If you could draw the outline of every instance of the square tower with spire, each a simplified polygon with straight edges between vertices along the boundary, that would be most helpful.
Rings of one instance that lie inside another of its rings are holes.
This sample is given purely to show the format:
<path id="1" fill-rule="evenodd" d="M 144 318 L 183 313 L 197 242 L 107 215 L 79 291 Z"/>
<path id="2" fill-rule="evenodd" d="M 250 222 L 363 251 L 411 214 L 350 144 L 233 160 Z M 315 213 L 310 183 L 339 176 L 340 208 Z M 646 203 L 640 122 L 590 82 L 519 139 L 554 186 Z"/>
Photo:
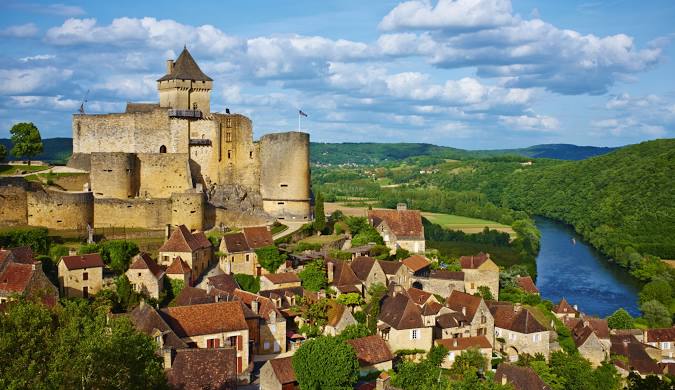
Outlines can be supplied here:
<path id="1" fill-rule="evenodd" d="M 175 61 L 171 60 L 167 60 L 167 74 L 158 80 L 158 87 L 160 99 L 160 107 L 178 110 L 197 110 L 206 115 L 210 113 L 210 96 L 213 80 L 201 70 L 185 46 L 184 49 Z"/>

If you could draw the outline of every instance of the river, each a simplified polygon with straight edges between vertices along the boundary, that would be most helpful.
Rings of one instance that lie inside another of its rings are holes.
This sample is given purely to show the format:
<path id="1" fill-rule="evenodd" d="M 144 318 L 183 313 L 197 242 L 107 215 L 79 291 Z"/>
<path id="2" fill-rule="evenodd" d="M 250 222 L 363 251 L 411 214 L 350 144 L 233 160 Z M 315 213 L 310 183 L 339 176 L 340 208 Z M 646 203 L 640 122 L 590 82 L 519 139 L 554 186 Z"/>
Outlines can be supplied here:
<path id="1" fill-rule="evenodd" d="M 578 305 L 579 310 L 587 314 L 605 317 L 622 307 L 634 316 L 640 315 L 636 296 L 640 289 L 640 283 L 629 275 L 625 270 L 610 262 L 601 254 L 588 244 L 569 226 L 544 217 L 535 217 L 536 224 L 541 233 L 540 253 L 537 258 L 537 279 L 536 284 L 543 298 L 548 299 L 556 303 L 564 296 L 571 304 Z"/>

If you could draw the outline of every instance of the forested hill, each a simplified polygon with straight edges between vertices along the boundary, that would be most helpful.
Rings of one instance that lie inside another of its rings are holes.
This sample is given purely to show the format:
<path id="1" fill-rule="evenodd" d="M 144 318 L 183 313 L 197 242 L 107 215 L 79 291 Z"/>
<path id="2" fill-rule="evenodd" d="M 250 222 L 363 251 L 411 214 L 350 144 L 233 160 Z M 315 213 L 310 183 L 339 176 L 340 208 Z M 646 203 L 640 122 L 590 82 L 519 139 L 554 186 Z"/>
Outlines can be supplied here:
<path id="1" fill-rule="evenodd" d="M 559 144 L 537 145 L 526 148 L 516 149 L 490 150 L 466 150 L 429 144 L 415 143 L 311 143 L 311 163 L 330 164 L 351 164 L 366 165 L 400 161 L 412 157 L 425 157 L 462 160 L 486 158 L 510 155 L 523 157 L 538 158 L 549 158 L 565 160 L 579 160 L 608 153 L 617 148 L 582 146 L 566 144 Z"/>
<path id="2" fill-rule="evenodd" d="M 537 163 L 531 169 L 516 171 L 509 176 L 501 192 L 502 202 L 510 207 L 554 218 L 571 224 L 598 248 L 623 263 L 636 258 L 633 249 L 642 254 L 651 254 L 667 259 L 675 259 L 675 139 L 662 139 L 625 147 L 606 155 L 579 161 L 537 166 Z"/>
<path id="3" fill-rule="evenodd" d="M 72 138 L 49 138 L 43 139 L 44 151 L 39 155 L 34 157 L 35 160 L 42 160 L 57 163 L 65 164 L 72 153 Z M 6 147 L 8 152 L 7 159 L 14 159 L 14 157 L 9 154 L 12 146 L 11 140 L 7 139 L 0 139 L 0 143 Z"/>

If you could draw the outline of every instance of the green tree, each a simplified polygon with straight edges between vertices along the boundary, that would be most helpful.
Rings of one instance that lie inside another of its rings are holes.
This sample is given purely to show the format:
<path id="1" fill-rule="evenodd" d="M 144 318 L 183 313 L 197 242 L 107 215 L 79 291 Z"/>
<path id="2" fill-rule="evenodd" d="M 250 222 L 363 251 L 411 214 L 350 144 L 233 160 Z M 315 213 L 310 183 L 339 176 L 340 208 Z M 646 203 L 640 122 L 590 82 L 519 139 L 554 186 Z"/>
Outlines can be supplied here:
<path id="1" fill-rule="evenodd" d="M 364 303 L 363 297 L 357 293 L 349 293 L 347 294 L 342 294 L 337 297 L 337 302 L 349 307 L 353 311 L 354 307 L 358 306 Z"/>
<path id="2" fill-rule="evenodd" d="M 30 159 L 35 156 L 43 152 L 43 145 L 39 130 L 32 122 L 29 123 L 23 122 L 14 125 L 10 131 L 11 135 L 11 139 L 13 146 L 11 152 L 17 158 L 27 157 L 30 165 Z"/>
<path id="3" fill-rule="evenodd" d="M 3 162 L 5 159 L 7 155 L 7 151 L 4 145 L 0 144 L 0 162 Z"/>
<path id="4" fill-rule="evenodd" d="M 457 356 L 450 371 L 454 377 L 461 377 L 468 371 L 475 373 L 484 371 L 487 365 L 487 362 L 485 358 L 478 349 L 472 348 Z"/>
<path id="5" fill-rule="evenodd" d="M 0 247 L 9 247 L 30 246 L 35 254 L 40 254 L 47 255 L 49 250 L 50 244 L 48 229 L 41 227 L 22 227 L 20 228 L 14 228 L 0 231 Z"/>
<path id="6" fill-rule="evenodd" d="M 650 327 L 670 327 L 672 323 L 672 320 L 670 312 L 667 307 L 657 300 L 654 299 L 641 304 L 640 308 L 643 313 L 643 318 L 646 320 Z"/>
<path id="7" fill-rule="evenodd" d="M 494 298 L 490 289 L 488 286 L 479 286 L 478 289 L 478 294 L 485 300 L 493 300 Z"/>
<path id="8" fill-rule="evenodd" d="M 271 273 L 276 273 L 278 269 L 287 259 L 287 255 L 280 253 L 277 247 L 273 245 L 262 247 L 255 250 L 258 260 L 259 264 L 266 270 Z"/>
<path id="9" fill-rule="evenodd" d="M 565 380 L 552 372 L 551 368 L 547 365 L 546 361 L 538 360 L 534 360 L 536 361 L 531 361 L 529 365 L 546 384 L 553 390 L 565 390 Z"/>
<path id="10" fill-rule="evenodd" d="M 260 288 L 260 278 L 245 274 L 235 274 L 234 277 L 235 280 L 240 287 L 242 289 L 249 292 L 255 293 L 259 292 Z"/>
<path id="11" fill-rule="evenodd" d="M 128 278 L 126 274 L 122 274 L 117 278 L 116 283 L 116 291 L 121 307 L 126 310 L 135 306 L 140 300 L 140 296 L 134 291 Z"/>
<path id="12" fill-rule="evenodd" d="M 367 304 L 364 310 L 366 313 L 366 324 L 371 332 L 375 333 L 377 325 L 378 318 L 380 313 L 380 304 L 382 300 L 387 293 L 387 288 L 384 284 L 380 283 L 374 283 L 368 288 L 367 293 L 368 299 Z"/>
<path id="13" fill-rule="evenodd" d="M 102 242 L 99 246 L 100 253 L 104 262 L 109 265 L 112 270 L 119 274 L 123 274 L 128 268 L 132 257 L 139 253 L 139 249 L 136 243 L 124 240 L 113 240 Z"/>
<path id="14" fill-rule="evenodd" d="M 323 389 L 340 390 L 351 390 L 358 379 L 358 372 L 359 364 L 353 348 L 338 338 L 322 336 L 303 343 L 293 356 L 292 364 L 301 390 L 319 390 Z"/>
<path id="15" fill-rule="evenodd" d="M 642 289 L 639 294 L 639 299 L 641 304 L 652 300 L 656 300 L 660 302 L 666 306 L 669 306 L 672 301 L 672 290 L 671 286 L 669 282 L 663 279 L 659 278 L 660 279 L 655 279 L 644 285 Z"/>
<path id="16" fill-rule="evenodd" d="M 569 390 L 584 389 L 588 389 L 593 380 L 593 371 L 590 362 L 577 354 L 569 354 L 559 351 L 551 353 L 549 365 L 550 365 L 552 374 L 564 380 L 565 389 Z"/>
<path id="17" fill-rule="evenodd" d="M 624 308 L 620 308 L 607 318 L 609 328 L 614 329 L 630 329 L 634 327 L 634 319 Z"/>
<path id="18" fill-rule="evenodd" d="M 675 387 L 671 381 L 667 381 L 666 379 L 662 379 L 655 375 L 648 375 L 643 379 L 639 374 L 635 372 L 631 372 L 627 378 L 626 390 L 671 390 Z"/>
<path id="19" fill-rule="evenodd" d="M 309 263 L 305 265 L 304 269 L 298 274 L 302 282 L 302 286 L 306 289 L 312 291 L 319 291 L 327 286 L 327 279 L 326 274 L 325 265 L 323 261 L 319 259 Z"/>
<path id="20" fill-rule="evenodd" d="M 623 383 L 622 379 L 615 366 L 608 362 L 603 362 L 600 366 L 595 369 L 593 373 L 593 383 L 595 384 L 595 388 L 599 390 L 619 390 L 623 388 L 622 383 Z"/>
<path id="21" fill-rule="evenodd" d="M 321 232 L 325 229 L 326 225 L 326 220 L 324 208 L 324 200 L 323 195 L 318 191 L 315 199 L 314 214 L 314 227 L 317 232 Z"/>
<path id="22" fill-rule="evenodd" d="M 353 324 L 347 326 L 337 337 L 343 340 L 348 340 L 360 338 L 365 337 L 372 335 L 372 332 L 363 324 Z"/>

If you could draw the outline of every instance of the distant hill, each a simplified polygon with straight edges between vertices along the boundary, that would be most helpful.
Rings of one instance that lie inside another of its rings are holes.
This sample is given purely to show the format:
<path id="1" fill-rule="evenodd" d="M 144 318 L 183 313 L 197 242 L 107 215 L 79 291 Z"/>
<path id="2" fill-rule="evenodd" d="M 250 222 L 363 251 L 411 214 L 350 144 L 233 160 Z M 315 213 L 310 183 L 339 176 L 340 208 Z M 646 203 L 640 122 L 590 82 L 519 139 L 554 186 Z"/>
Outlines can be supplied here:
<path id="1" fill-rule="evenodd" d="M 335 164 L 356 164 L 361 165 L 400 161 L 413 157 L 430 157 L 461 160 L 487 158 L 511 155 L 520 157 L 539 158 L 548 158 L 566 160 L 580 160 L 608 153 L 617 148 L 582 146 L 567 144 L 559 144 L 537 145 L 526 148 L 494 150 L 467 150 L 421 143 L 312 143 L 310 146 L 312 163 Z"/>
<path id="2" fill-rule="evenodd" d="M 44 152 L 33 159 L 42 160 L 58 164 L 65 164 L 72 153 L 72 138 L 48 138 L 43 140 L 44 148 Z M 4 145 L 7 148 L 9 160 L 17 160 L 9 152 L 12 146 L 10 139 L 0 139 L 0 144 Z"/>

